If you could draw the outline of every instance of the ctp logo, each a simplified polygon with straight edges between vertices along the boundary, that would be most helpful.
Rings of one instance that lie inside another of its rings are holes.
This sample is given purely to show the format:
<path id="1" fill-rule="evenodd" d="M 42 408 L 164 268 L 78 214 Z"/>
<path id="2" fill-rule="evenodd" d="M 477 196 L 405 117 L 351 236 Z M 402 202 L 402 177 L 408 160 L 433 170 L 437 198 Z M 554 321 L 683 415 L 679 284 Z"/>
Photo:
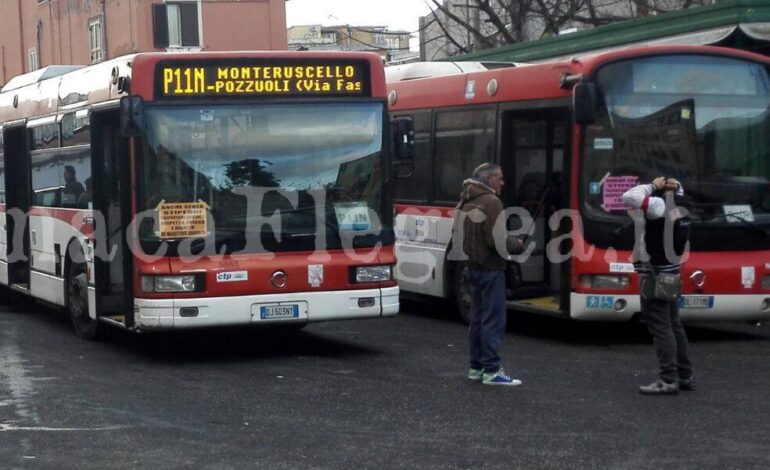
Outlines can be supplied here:
<path id="1" fill-rule="evenodd" d="M 230 272 L 222 272 L 218 273 L 216 277 L 218 282 L 229 282 L 244 281 L 248 280 L 248 271 L 232 271 Z"/>

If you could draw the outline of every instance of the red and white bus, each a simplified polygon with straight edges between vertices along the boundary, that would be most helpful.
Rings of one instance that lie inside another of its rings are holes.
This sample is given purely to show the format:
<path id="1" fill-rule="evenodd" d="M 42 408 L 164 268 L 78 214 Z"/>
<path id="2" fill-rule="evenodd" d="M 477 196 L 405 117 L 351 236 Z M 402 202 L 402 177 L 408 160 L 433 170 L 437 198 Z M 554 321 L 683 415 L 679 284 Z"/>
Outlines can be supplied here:
<path id="1" fill-rule="evenodd" d="M 532 233 L 528 239 L 529 255 L 520 263 L 510 262 L 507 273 L 508 305 L 513 308 L 583 320 L 629 320 L 640 311 L 638 278 L 631 263 L 634 241 L 641 229 L 628 214 L 621 197 L 627 188 L 661 175 L 678 178 L 694 201 L 689 257 L 683 266 L 682 318 L 693 320 L 758 320 L 770 317 L 770 60 L 766 57 L 719 47 L 637 47 L 544 64 L 413 64 L 386 71 L 391 117 L 413 118 L 416 154 L 412 178 L 397 181 L 395 192 L 397 273 L 401 292 L 455 300 L 461 313 L 467 316 L 470 301 L 461 280 L 462 263 L 447 259 L 453 212 L 462 183 L 477 165 L 488 160 L 502 165 L 506 182 L 501 196 L 505 207 L 517 208 L 506 229 Z"/>
<path id="2" fill-rule="evenodd" d="M 376 55 L 364 53 L 330 53 L 236 52 L 231 53 L 137 54 L 74 70 L 70 67 L 48 67 L 10 80 L 0 94 L 0 160 L 2 205 L 7 222 L 0 233 L 0 285 L 68 309 L 78 335 L 91 339 L 104 322 L 136 331 L 164 330 L 227 325 L 280 324 L 300 327 L 308 322 L 395 315 L 398 310 L 398 288 L 392 274 L 394 237 L 389 189 L 390 149 L 383 64 Z"/>

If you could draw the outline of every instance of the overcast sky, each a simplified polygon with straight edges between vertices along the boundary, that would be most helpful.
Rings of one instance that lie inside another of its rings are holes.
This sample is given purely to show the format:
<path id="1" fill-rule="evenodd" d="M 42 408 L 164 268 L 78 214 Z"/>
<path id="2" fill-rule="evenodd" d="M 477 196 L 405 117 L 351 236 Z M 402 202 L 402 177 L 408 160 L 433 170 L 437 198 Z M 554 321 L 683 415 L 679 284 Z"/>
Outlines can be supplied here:
<path id="1" fill-rule="evenodd" d="M 369 26 L 382 25 L 389 26 L 391 30 L 403 30 L 414 32 L 418 30 L 418 18 L 427 14 L 430 10 L 425 0 L 287 0 L 286 5 L 287 26 L 314 24 L 330 25 L 347 24 L 362 26 Z"/>

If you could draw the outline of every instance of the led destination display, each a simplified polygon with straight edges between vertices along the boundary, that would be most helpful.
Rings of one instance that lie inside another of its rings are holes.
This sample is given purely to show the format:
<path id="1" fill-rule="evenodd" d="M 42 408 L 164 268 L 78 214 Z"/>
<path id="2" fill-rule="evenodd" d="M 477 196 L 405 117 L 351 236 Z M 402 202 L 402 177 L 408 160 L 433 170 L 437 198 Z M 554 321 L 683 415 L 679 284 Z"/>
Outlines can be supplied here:
<path id="1" fill-rule="evenodd" d="M 214 60 L 174 62 L 161 62 L 156 68 L 156 98 L 166 98 L 267 97 L 312 96 L 367 96 L 369 92 L 369 82 L 368 65 L 367 61 L 341 61 L 337 60 L 295 61 L 260 59 L 230 61 L 220 59 Z"/>

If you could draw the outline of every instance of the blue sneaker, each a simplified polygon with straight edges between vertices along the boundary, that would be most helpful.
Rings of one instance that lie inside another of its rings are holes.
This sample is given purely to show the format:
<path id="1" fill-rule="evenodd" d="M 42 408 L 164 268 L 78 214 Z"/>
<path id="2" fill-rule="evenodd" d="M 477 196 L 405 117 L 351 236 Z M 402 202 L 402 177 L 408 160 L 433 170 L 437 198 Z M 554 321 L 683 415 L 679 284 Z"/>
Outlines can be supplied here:
<path id="1" fill-rule="evenodd" d="M 520 380 L 507 376 L 502 368 L 494 373 L 484 373 L 482 379 L 482 383 L 485 385 L 498 385 L 513 386 L 517 386 L 522 384 L 521 380 Z"/>
<path id="2" fill-rule="evenodd" d="M 483 375 L 483 369 L 480 368 L 478 369 L 471 367 L 468 371 L 468 379 L 475 382 L 479 382 L 482 381 Z"/>

